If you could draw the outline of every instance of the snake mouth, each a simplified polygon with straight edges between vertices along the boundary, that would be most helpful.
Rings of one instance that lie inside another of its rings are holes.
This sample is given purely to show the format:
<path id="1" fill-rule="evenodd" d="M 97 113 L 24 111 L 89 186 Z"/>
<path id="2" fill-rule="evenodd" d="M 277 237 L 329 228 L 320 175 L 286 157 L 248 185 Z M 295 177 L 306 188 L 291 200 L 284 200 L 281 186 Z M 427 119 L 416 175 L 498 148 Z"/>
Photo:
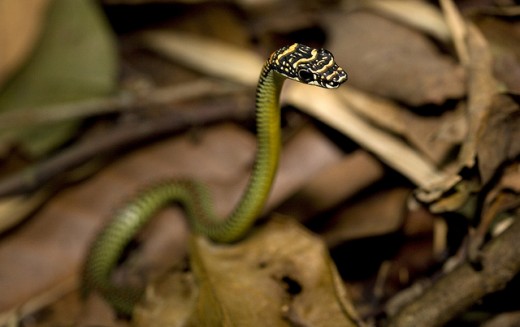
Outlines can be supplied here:
<path id="1" fill-rule="evenodd" d="M 340 67 L 335 64 L 334 63 L 334 67 L 331 68 L 329 74 L 325 75 L 320 84 L 320 86 L 331 89 L 333 89 L 337 88 L 342 84 L 348 80 L 348 74 Z"/>

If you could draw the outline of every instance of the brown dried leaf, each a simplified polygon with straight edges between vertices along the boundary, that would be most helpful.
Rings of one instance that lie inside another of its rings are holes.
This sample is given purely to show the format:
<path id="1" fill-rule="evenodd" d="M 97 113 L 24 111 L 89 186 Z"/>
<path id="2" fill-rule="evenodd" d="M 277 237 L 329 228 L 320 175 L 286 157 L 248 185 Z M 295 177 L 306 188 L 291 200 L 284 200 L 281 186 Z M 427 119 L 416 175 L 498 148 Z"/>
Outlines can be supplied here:
<path id="1" fill-rule="evenodd" d="M 520 94 L 520 41 L 520 24 L 516 21 L 500 20 L 494 17 L 485 16 L 480 18 L 479 16 L 475 19 L 475 23 L 482 32 L 490 44 L 494 57 L 494 72 L 497 79 L 505 84 L 508 90 L 513 93 Z"/>
<path id="2" fill-rule="evenodd" d="M 421 105 L 431 103 L 439 104 L 450 98 L 458 98 L 464 95 L 464 70 L 451 58 L 442 54 L 435 48 L 434 44 L 423 35 L 413 30 L 367 11 L 357 11 L 348 14 L 338 13 L 330 13 L 323 20 L 329 24 L 328 29 L 330 33 L 330 44 L 334 51 L 336 60 L 341 63 L 346 63 L 346 69 L 351 77 L 350 81 L 352 85 L 379 95 L 392 98 L 413 105 Z"/>
<path id="3" fill-rule="evenodd" d="M 475 163 L 477 147 L 478 147 L 478 134 L 489 115 L 494 95 L 498 93 L 497 83 L 493 76 L 492 67 L 492 58 L 488 43 L 480 32 L 472 25 L 468 23 L 467 45 L 469 57 L 468 72 L 468 101 L 467 110 L 468 132 L 465 140 L 462 145 L 458 160 L 461 168 L 466 167 L 472 167 Z"/>
<path id="4" fill-rule="evenodd" d="M 362 0 L 360 4 L 386 16 L 425 32 L 439 40 L 446 43 L 449 41 L 451 36 L 443 16 L 435 5 L 429 2 L 417 1 L 387 0 L 388 1 L 370 0 Z"/>
<path id="5" fill-rule="evenodd" d="M 170 310 L 176 311 L 180 302 L 186 308 L 186 302 L 192 303 L 191 326 L 289 326 L 300 325 L 323 326 L 356 326 L 358 319 L 352 311 L 348 298 L 338 299 L 346 293 L 338 282 L 338 274 L 328 255 L 325 245 L 316 237 L 307 232 L 289 219 L 272 219 L 267 225 L 260 228 L 250 237 L 235 245 L 216 245 L 201 237 L 196 237 L 191 243 L 191 264 L 198 286 L 198 292 L 190 282 L 191 278 L 184 278 L 180 287 L 171 287 L 173 294 L 164 291 L 168 285 L 160 286 L 164 297 L 160 312 L 155 302 L 150 308 L 152 315 L 143 306 L 138 312 L 138 326 L 183 325 L 183 321 L 180 316 L 171 317 Z M 174 321 L 164 321 L 163 314 L 169 315 Z M 184 295 L 179 295 L 179 289 L 184 289 Z M 194 296 L 198 293 L 197 301 L 193 304 Z M 348 307 L 344 307 L 343 301 L 347 301 Z M 160 290 L 149 292 L 157 294 Z M 160 301 L 156 297 L 154 302 Z"/>
<path id="6" fill-rule="evenodd" d="M 397 231 L 402 225 L 404 221 L 406 205 L 406 200 L 410 194 L 410 190 L 404 189 L 394 189 L 389 191 L 376 194 L 343 209 L 330 221 L 321 233 L 329 247 L 333 247 L 346 241 L 350 240 L 389 234 Z"/>
<path id="7" fill-rule="evenodd" d="M 486 234 L 490 232 L 494 235 L 498 234 L 505 228 L 500 223 L 510 217 L 506 212 L 513 212 L 520 207 L 520 163 L 517 161 L 504 168 L 503 174 L 498 181 L 486 196 L 483 207 L 480 222 L 478 227 L 471 239 L 469 255 L 473 258 L 477 258 L 480 253 L 481 246 L 484 242 Z M 510 221 L 506 222 L 505 226 L 509 226 Z M 495 223 L 495 228 L 489 228 Z"/>
<path id="8" fill-rule="evenodd" d="M 468 262 L 464 262 L 440 278 L 436 279 L 432 285 L 425 290 L 425 292 L 413 298 L 394 315 L 390 317 L 390 322 L 388 326 L 396 327 L 415 326 L 440 326 L 444 325 L 455 317 L 466 311 L 480 301 L 486 295 L 503 289 L 520 271 L 520 221 L 517 213 L 514 222 L 507 230 L 498 237 L 485 245 L 482 251 L 481 269 L 476 269 Z"/>
<path id="9" fill-rule="evenodd" d="M 143 300 L 135 307 L 133 317 L 133 326 L 186 326 L 190 326 L 188 322 L 193 310 L 200 292 L 196 277 L 192 271 L 187 271 L 179 266 L 176 270 L 169 272 L 158 278 L 148 285 Z"/>
<path id="10" fill-rule="evenodd" d="M 30 5 L 24 1 L 12 0 L 4 0 L 0 2 L 0 43 L 2 51 L 0 58 L 0 87 L 10 76 L 27 58 L 30 54 L 40 34 L 42 24 L 45 17 L 47 7 L 50 1 L 44 0 L 32 1 Z"/>
<path id="11" fill-rule="evenodd" d="M 422 188 L 436 192 L 438 185 L 448 185 L 452 186 L 461 178 L 438 170 L 433 164 L 400 139 L 370 124 L 355 114 L 348 104 L 343 103 L 338 95 L 331 91 L 297 83 L 293 83 L 286 87 L 285 99 L 305 112 L 315 117 L 348 136 L 359 144 L 375 154 L 383 161 L 407 177 Z"/>
<path id="12" fill-rule="evenodd" d="M 63 280 L 76 279 L 87 248 L 96 232 L 100 229 L 103 223 L 125 199 L 136 194 L 138 190 L 151 183 L 173 176 L 189 176 L 207 182 L 212 191 L 217 212 L 222 215 L 230 210 L 242 192 L 250 172 L 253 159 L 255 144 L 253 136 L 232 125 L 223 125 L 200 132 L 198 143 L 186 136 L 164 141 L 132 153 L 82 184 L 63 190 L 25 225 L 0 241 L 0 264 L 3 268 L 0 272 L 0 287 L 3 295 L 0 299 L 0 319 L 9 317 L 6 313 L 17 312 L 22 315 L 40 308 L 45 304 L 40 301 L 34 302 L 36 295 L 43 293 L 63 294 L 76 287 L 76 283 L 69 283 L 67 287 L 58 287 Z M 281 184 L 276 184 L 274 191 L 277 200 L 271 199 L 272 205 L 276 205 L 323 167 L 332 163 L 340 157 L 338 150 L 318 132 L 302 133 L 302 140 L 296 134 L 292 141 L 284 147 L 292 157 L 282 156 L 279 173 L 278 183 L 292 185 L 283 191 L 279 190 Z M 179 211 L 167 209 L 155 218 L 144 235 L 152 235 L 139 251 L 140 255 L 133 261 L 138 270 L 154 275 L 170 266 L 185 255 L 186 223 Z M 293 155 L 300 159 L 294 160 Z"/>
<path id="13" fill-rule="evenodd" d="M 466 118 L 468 130 L 457 159 L 456 165 L 458 172 L 466 167 L 470 168 L 474 166 L 479 145 L 479 133 L 485 124 L 491 109 L 493 98 L 498 92 L 497 83 L 493 76 L 492 69 L 492 58 L 488 44 L 480 32 L 470 23 L 464 24 L 464 37 L 455 38 L 460 53 L 467 53 L 468 91 L 468 102 L 466 108 Z M 435 188 L 421 188 L 417 193 L 417 197 L 421 200 L 427 202 L 440 201 L 435 205 L 436 211 L 445 209 L 452 210 L 461 207 L 467 202 L 469 194 L 475 190 L 470 181 L 462 181 L 456 192 L 462 191 L 460 195 L 455 194 L 448 199 L 441 198 L 442 194 L 453 187 L 452 180 L 448 178 L 444 181 L 439 182 Z M 464 23 L 455 20 L 457 26 Z M 449 206 L 444 205 L 449 202 Z"/>
<path id="14" fill-rule="evenodd" d="M 358 114 L 372 123 L 384 129 L 389 129 L 393 134 L 398 134 L 405 138 L 419 150 L 426 155 L 428 159 L 438 164 L 446 160 L 446 157 L 453 148 L 459 145 L 465 137 L 467 128 L 465 120 L 462 106 L 458 106 L 454 111 L 447 111 L 439 117 L 433 116 L 421 116 L 412 112 L 407 108 L 391 101 L 361 91 L 351 87 L 343 87 L 338 93 L 349 107 Z"/>
<path id="15" fill-rule="evenodd" d="M 479 134 L 477 153 L 479 171 L 483 184 L 487 183 L 495 174 L 500 165 L 520 155 L 520 106 L 509 97 L 504 94 L 495 96 L 489 110 L 489 115 L 481 127 Z"/>
<path id="16" fill-rule="evenodd" d="M 0 233 L 4 232 L 9 229 L 18 224 L 39 208 L 48 198 L 52 196 L 53 190 L 52 186 L 47 188 L 44 188 L 28 196 L 14 196 L 0 199 Z"/>
<path id="17" fill-rule="evenodd" d="M 509 312 L 501 313 L 485 321 L 481 326 L 484 327 L 512 327 L 519 326 L 520 324 L 520 311 L 512 311 L 514 312 Z"/>
<path id="18" fill-rule="evenodd" d="M 141 37 L 143 44 L 151 49 L 173 61 L 180 62 L 189 67 L 197 70 L 209 75 L 216 76 L 252 86 L 256 84 L 263 60 L 251 52 L 224 42 L 217 40 L 180 32 L 168 31 L 154 31 L 142 33 Z M 211 56 L 207 55 L 211 52 Z"/>
<path id="19" fill-rule="evenodd" d="M 281 202 L 280 199 L 286 199 L 302 188 L 302 185 L 312 179 L 326 167 L 337 164 L 342 160 L 343 154 L 336 146 L 314 128 L 307 127 L 297 133 L 297 137 L 293 138 L 284 147 L 278 173 L 275 179 L 272 191 L 269 199 L 266 205 L 266 209 L 271 209 Z"/>
<path id="20" fill-rule="evenodd" d="M 349 155 L 345 156 L 342 160 L 327 166 L 323 169 L 296 193 L 279 207 L 276 212 L 296 217 L 301 221 L 305 221 L 322 212 L 337 206 L 339 203 L 348 199 L 384 176 L 384 167 L 377 159 L 363 150 L 359 150 Z"/>

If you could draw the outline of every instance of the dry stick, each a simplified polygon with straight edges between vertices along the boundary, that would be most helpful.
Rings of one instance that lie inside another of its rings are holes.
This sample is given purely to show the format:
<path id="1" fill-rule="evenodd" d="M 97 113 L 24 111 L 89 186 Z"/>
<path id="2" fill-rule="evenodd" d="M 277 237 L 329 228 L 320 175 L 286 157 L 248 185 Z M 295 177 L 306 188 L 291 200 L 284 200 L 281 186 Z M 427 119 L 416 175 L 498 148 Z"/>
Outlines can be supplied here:
<path id="1" fill-rule="evenodd" d="M 126 91 L 111 97 L 89 99 L 87 100 L 70 103 L 51 105 L 43 107 L 33 108 L 22 108 L 12 111 L 5 112 L 0 114 L 0 130 L 12 128 L 17 129 L 27 126 L 45 124 L 74 119 L 78 119 L 97 115 L 134 110 L 139 107 L 146 107 L 163 105 L 192 99 L 203 96 L 218 95 L 228 94 L 242 88 L 234 84 L 221 83 L 205 79 L 185 83 L 178 85 L 155 89 L 145 92 L 139 94 Z"/>
<path id="2" fill-rule="evenodd" d="M 340 131 L 374 153 L 389 165 L 410 179 L 423 189 L 423 200 L 436 199 L 447 189 L 459 182 L 461 177 L 438 170 L 436 166 L 397 138 L 373 126 L 353 113 L 351 108 L 340 101 L 336 95 L 317 88 L 309 88 L 302 84 L 294 83 L 285 87 L 283 99 L 288 103 L 295 105 L 306 113 L 315 117 Z M 257 82 L 258 76 L 263 60 L 251 52 L 222 42 L 171 31 L 152 31 L 141 34 L 141 39 L 144 45 L 148 48 L 175 62 L 181 62 L 192 69 L 201 71 L 205 74 L 227 79 L 245 85 L 252 86 Z M 211 52 L 211 56 L 206 55 Z"/>
<path id="3" fill-rule="evenodd" d="M 444 18 L 435 5 L 431 3 L 419 1 L 411 1 L 389 0 L 385 1 L 373 0 L 367 0 L 358 2 L 362 7 L 366 7 L 401 23 L 408 25 L 414 29 L 425 33 L 447 44 L 450 40 L 451 36 Z"/>
<path id="4" fill-rule="evenodd" d="M 220 105 L 213 100 L 201 106 L 184 110 L 139 122 L 123 124 L 114 128 L 110 131 L 84 141 L 73 147 L 69 148 L 49 159 L 8 177 L 0 181 L 0 196 L 16 194 L 33 190 L 45 183 L 58 174 L 82 164 L 94 157 L 113 153 L 115 149 L 119 149 L 123 146 L 183 129 L 189 126 L 207 124 L 229 119 L 242 120 L 252 117 L 253 112 L 247 108 L 253 108 L 253 103 L 246 103 L 242 101 L 234 103 L 227 102 Z"/>
<path id="5" fill-rule="evenodd" d="M 462 15 L 455 4 L 452 0 L 440 0 L 440 4 L 445 17 L 446 23 L 451 32 L 454 45 L 458 56 L 461 63 L 466 65 L 470 62 L 470 57 L 469 50 L 467 46 L 467 33 L 468 35 L 467 27 L 462 16 Z"/>
<path id="6" fill-rule="evenodd" d="M 487 294 L 503 289 L 514 276 L 520 272 L 520 213 L 517 213 L 514 223 L 502 234 L 488 243 L 482 251 L 482 269 L 477 271 L 468 263 L 463 264 L 437 281 L 421 296 L 402 308 L 391 320 L 389 326 L 394 327 L 423 326 L 421 327 L 441 326 L 469 308 Z"/>

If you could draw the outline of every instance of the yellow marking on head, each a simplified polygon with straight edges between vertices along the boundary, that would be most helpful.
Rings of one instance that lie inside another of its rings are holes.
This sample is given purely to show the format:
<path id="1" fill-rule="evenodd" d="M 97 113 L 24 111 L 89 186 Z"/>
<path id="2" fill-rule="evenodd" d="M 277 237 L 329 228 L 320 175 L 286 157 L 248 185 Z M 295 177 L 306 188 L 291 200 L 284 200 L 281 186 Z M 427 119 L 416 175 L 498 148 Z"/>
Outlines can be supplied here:
<path id="1" fill-rule="evenodd" d="M 311 52 L 311 57 L 307 58 L 302 58 L 298 60 L 292 64 L 293 68 L 295 69 L 302 63 L 309 62 L 315 60 L 318 54 L 318 53 L 317 49 L 313 49 Z"/>
<path id="2" fill-rule="evenodd" d="M 334 65 L 335 63 L 333 59 L 331 57 L 331 60 L 325 65 L 321 68 L 318 70 L 314 72 L 319 74 L 324 72 Z"/>
<path id="3" fill-rule="evenodd" d="M 277 55 L 275 60 L 276 64 L 279 64 L 279 59 L 293 52 L 298 47 L 298 43 L 294 43 L 281 53 Z"/>
<path id="4" fill-rule="evenodd" d="M 271 63 L 276 60 L 274 59 L 277 57 L 275 52 L 271 53 L 271 54 L 268 61 L 270 62 L 268 63 Z"/>

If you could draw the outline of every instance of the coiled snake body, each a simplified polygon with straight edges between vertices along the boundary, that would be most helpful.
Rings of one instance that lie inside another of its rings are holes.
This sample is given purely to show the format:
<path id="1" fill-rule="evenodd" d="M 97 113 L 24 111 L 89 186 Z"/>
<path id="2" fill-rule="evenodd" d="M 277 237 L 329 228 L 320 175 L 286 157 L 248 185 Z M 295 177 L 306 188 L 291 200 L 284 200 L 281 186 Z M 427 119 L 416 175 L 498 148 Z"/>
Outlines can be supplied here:
<path id="1" fill-rule="evenodd" d="M 269 58 L 264 65 L 259 78 L 256 94 L 257 152 L 252 174 L 246 190 L 241 199 L 229 217 L 223 220 L 215 217 L 209 196 L 204 185 L 192 180 L 179 180 L 163 182 L 148 189 L 118 212 L 114 218 L 97 237 L 92 246 L 88 255 L 84 273 L 85 286 L 89 289 L 97 289 L 118 311 L 129 314 L 142 294 L 142 290 L 125 288 L 113 285 L 110 280 L 111 273 L 125 247 L 145 223 L 160 209 L 173 201 L 183 206 L 194 232 L 204 235 L 216 242 L 230 243 L 240 240 L 248 231 L 261 211 L 268 196 L 276 172 L 280 148 L 280 125 L 279 96 L 285 78 L 326 88 L 336 88 L 347 80 L 347 73 L 336 64 L 331 53 L 323 49 L 315 49 L 296 43 L 275 51 Z"/>

